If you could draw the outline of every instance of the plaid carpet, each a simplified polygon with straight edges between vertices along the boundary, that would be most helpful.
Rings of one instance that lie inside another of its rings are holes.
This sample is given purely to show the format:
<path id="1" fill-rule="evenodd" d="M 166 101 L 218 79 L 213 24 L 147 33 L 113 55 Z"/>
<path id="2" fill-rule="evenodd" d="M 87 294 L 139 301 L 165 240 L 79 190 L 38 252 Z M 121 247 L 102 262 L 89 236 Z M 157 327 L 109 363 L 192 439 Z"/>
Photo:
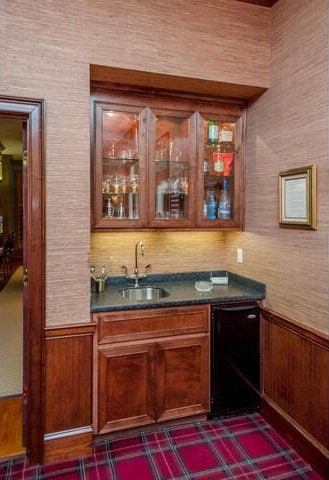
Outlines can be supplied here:
<path id="1" fill-rule="evenodd" d="M 213 480 L 230 479 L 243 480 L 284 479 L 295 480 L 299 479 L 320 480 L 319 476 L 310 467 L 265 421 L 258 413 L 250 415 L 200 422 L 171 429 L 165 428 L 155 433 L 144 433 L 114 441 L 109 441 L 97 446 L 93 455 L 87 457 L 52 465 L 28 467 L 14 461 L 3 462 L 0 466 L 0 478 L 8 480 L 22 479 L 27 480 L 51 479 L 82 480 Z"/>

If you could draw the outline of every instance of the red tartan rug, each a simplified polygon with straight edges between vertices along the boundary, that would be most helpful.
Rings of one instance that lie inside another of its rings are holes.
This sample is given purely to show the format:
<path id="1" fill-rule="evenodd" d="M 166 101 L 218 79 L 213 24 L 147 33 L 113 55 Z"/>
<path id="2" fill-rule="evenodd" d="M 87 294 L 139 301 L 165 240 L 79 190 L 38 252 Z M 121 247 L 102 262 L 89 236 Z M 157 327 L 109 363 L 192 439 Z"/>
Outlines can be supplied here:
<path id="1" fill-rule="evenodd" d="M 223 479 L 246 480 L 265 480 L 269 479 L 282 480 L 320 480 L 321 478 L 258 413 L 250 415 L 211 420 L 173 428 L 164 428 L 157 432 L 141 434 L 114 441 L 109 440 L 97 446 L 92 455 L 74 460 L 49 465 L 28 467 L 14 460 L 0 463 L 0 479 L 11 480 L 23 479 L 28 480 L 51 479 L 82 480 L 219 480 Z"/>

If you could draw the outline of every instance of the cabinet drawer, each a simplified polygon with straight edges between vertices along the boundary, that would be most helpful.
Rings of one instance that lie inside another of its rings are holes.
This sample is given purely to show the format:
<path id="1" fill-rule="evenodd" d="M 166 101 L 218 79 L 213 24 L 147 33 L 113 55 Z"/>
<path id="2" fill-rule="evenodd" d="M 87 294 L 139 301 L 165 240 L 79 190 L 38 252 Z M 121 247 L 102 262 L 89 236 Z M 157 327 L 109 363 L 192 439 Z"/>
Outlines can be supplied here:
<path id="1" fill-rule="evenodd" d="M 111 343 L 144 338 L 157 338 L 161 336 L 188 334 L 209 331 L 209 309 L 208 305 L 196 305 L 193 306 L 138 310 L 121 312 L 105 312 L 93 314 L 93 320 L 97 323 L 98 343 Z"/>

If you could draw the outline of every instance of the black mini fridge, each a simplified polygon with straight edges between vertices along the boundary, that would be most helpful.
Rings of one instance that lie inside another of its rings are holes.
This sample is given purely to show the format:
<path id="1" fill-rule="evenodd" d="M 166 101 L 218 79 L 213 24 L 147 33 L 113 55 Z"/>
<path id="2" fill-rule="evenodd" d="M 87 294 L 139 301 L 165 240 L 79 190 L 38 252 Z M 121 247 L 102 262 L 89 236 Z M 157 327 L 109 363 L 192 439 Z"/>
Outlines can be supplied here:
<path id="1" fill-rule="evenodd" d="M 211 313 L 211 411 L 209 417 L 224 416 L 255 411 L 259 408 L 260 396 L 260 314 L 258 304 L 249 304 L 247 305 L 233 305 L 227 306 L 213 305 Z"/>

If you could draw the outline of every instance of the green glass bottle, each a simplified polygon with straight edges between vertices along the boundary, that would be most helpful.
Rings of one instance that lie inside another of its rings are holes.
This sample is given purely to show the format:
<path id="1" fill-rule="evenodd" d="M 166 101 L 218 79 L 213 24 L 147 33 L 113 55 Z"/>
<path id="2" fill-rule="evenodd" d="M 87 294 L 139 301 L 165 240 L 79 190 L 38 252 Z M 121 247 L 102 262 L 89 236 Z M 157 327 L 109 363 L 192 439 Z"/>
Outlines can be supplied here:
<path id="1" fill-rule="evenodd" d="M 213 145 L 218 144 L 219 138 L 219 134 L 218 123 L 217 121 L 209 120 L 207 123 L 207 143 L 211 145 Z"/>

